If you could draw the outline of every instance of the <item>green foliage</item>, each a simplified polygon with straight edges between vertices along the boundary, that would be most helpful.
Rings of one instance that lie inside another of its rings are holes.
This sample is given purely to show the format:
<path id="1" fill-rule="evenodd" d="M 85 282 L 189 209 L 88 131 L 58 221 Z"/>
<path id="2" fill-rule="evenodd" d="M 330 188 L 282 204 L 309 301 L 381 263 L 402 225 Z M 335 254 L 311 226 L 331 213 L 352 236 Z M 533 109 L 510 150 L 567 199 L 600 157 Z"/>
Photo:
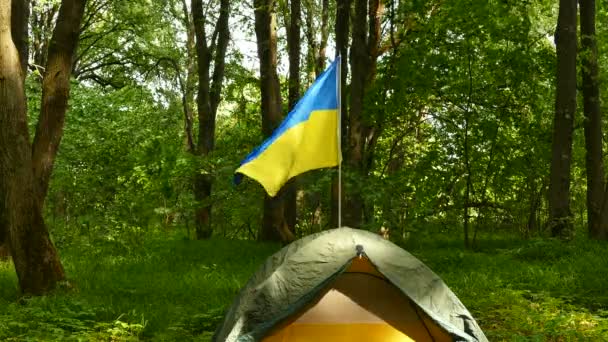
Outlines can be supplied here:
<path id="1" fill-rule="evenodd" d="M 391 56 L 385 57 L 380 63 L 378 79 L 367 100 L 368 116 L 383 128 L 375 153 L 373 174 L 378 181 L 356 180 L 362 184 L 370 184 L 366 203 L 375 207 L 376 219 L 397 228 L 439 221 L 450 226 L 461 225 L 467 174 L 471 174 L 472 186 L 470 202 L 477 204 L 471 209 L 472 220 L 479 229 L 508 222 L 515 227 L 524 227 L 536 192 L 542 192 L 548 172 L 551 122 L 553 102 L 544 100 L 552 97 L 554 49 L 545 38 L 552 28 L 537 17 L 550 18 L 552 6 L 542 3 L 521 2 L 513 4 L 490 0 L 450 2 L 438 4 L 414 2 L 399 9 L 399 15 L 416 18 L 416 26 L 408 35 L 407 42 Z"/>
<path id="2" fill-rule="evenodd" d="M 361 175 L 344 167 L 345 189 L 360 187 L 366 207 L 364 228 L 374 230 L 384 225 L 394 230 L 417 231 L 433 226 L 433 231 L 461 232 L 467 175 L 471 177 L 470 218 L 473 232 L 515 231 L 525 236 L 545 236 L 548 178 L 552 122 L 555 51 L 550 38 L 554 28 L 556 3 L 548 1 L 507 3 L 499 0 L 468 1 L 388 2 L 383 21 L 387 30 L 393 29 L 399 45 L 380 56 L 377 77 L 365 99 L 364 122 L 374 126 L 378 139 L 374 149 L 366 158 L 370 174 Z M 263 189 L 250 179 L 237 188 L 230 183 L 240 161 L 262 141 L 258 75 L 249 65 L 255 65 L 237 45 L 232 47 L 226 64 L 226 79 L 218 114 L 215 150 L 203 159 L 185 152 L 184 113 L 183 102 L 188 61 L 185 19 L 181 2 L 170 0 L 154 2 L 139 0 L 105 7 L 88 28 L 83 43 L 86 48 L 81 64 L 107 55 L 109 65 L 94 63 L 93 74 L 122 88 L 103 87 L 83 73 L 73 87 L 71 105 L 46 207 L 53 235 L 62 244 L 85 234 L 92 241 L 108 239 L 130 245 L 151 229 L 183 227 L 192 234 L 195 209 L 210 203 L 213 207 L 211 221 L 216 234 L 227 237 L 255 239 L 261 222 Z M 297 236 L 328 228 L 331 208 L 329 193 L 332 171 L 314 171 L 301 177 Z M 586 189 L 582 129 L 575 133 L 572 192 L 574 225 L 584 230 Z M 209 174 L 213 180 L 212 197 L 197 204 L 192 195 L 193 177 L 197 172 Z M 40 107 L 39 83 L 29 78 L 30 109 L 33 114 Z M 234 24 L 251 33 L 251 23 L 241 16 L 247 11 L 233 15 Z M 604 29 L 599 28 L 600 51 L 606 41 Z M 185 99 L 196 113 L 195 98 Z M 198 122 L 195 114 L 193 132 L 197 131 Z M 390 41 L 386 30 L 383 45 Z M 605 15 L 605 10 L 599 10 L 598 19 Z"/>
<path id="3" fill-rule="evenodd" d="M 140 322 L 128 323 L 121 320 L 122 316 L 107 322 L 97 321 L 97 315 L 94 308 L 85 303 L 66 295 L 57 294 L 49 297 L 23 299 L 18 303 L 8 303 L 6 312 L 0 316 L 0 338 L 7 341 L 67 340 L 71 341 L 90 340 L 107 340 L 134 341 L 139 340 L 147 322 L 142 318 Z"/>
<path id="4" fill-rule="evenodd" d="M 78 58 L 75 64 L 74 75 L 78 80 L 90 85 L 94 84 L 115 89 L 147 83 L 150 88 L 160 88 L 168 84 L 152 85 L 148 78 L 157 72 L 159 61 L 168 56 L 167 51 L 176 50 L 176 28 L 166 9 L 166 1 L 130 0 L 132 1 L 113 1 L 109 2 L 89 1 L 86 8 L 83 31 L 80 37 L 80 45 Z M 176 56 L 176 61 L 181 60 Z M 175 55 L 169 55 L 171 59 Z"/>
<path id="5" fill-rule="evenodd" d="M 157 105 L 147 90 L 137 87 L 126 87 L 116 91 L 102 91 L 98 88 L 75 84 L 72 89 L 73 99 L 68 116 L 62 145 L 53 175 L 53 179 L 47 202 L 47 210 L 50 224 L 58 229 L 57 237 L 61 239 L 76 234 L 111 236 L 125 232 L 132 235 L 142 227 L 161 225 L 169 214 L 177 211 L 176 207 L 187 205 L 187 199 L 180 197 L 180 190 L 188 186 L 190 180 L 185 174 L 194 167 L 182 148 L 179 132 L 181 127 L 180 116 L 171 109 Z"/>
<path id="6" fill-rule="evenodd" d="M 219 235 L 241 238 L 255 238 L 261 218 L 262 189 L 250 182 L 236 189 L 231 181 L 234 171 L 242 159 L 262 138 L 258 120 L 257 83 L 250 72 L 235 61 L 227 65 L 226 102 L 220 106 L 216 150 L 205 158 L 197 157 L 185 150 L 182 101 L 169 89 L 160 95 L 146 87 L 134 85 L 115 90 L 77 82 L 72 85 L 72 103 L 67 116 L 65 132 L 55 167 L 46 206 L 47 218 L 57 243 L 62 244 L 78 240 L 78 236 L 87 236 L 89 241 L 122 244 L 126 249 L 136 246 L 142 235 L 156 228 L 171 229 L 178 225 L 192 232 L 194 210 L 201 205 L 211 203 L 214 208 L 214 217 L 222 218 L 212 222 Z M 214 191 L 206 203 L 196 203 L 192 193 L 193 176 L 198 172 L 210 174 L 214 182 Z M 31 88 L 30 109 L 40 106 L 40 85 L 31 77 L 27 84 Z M 32 128 L 36 121 L 32 118 Z"/>

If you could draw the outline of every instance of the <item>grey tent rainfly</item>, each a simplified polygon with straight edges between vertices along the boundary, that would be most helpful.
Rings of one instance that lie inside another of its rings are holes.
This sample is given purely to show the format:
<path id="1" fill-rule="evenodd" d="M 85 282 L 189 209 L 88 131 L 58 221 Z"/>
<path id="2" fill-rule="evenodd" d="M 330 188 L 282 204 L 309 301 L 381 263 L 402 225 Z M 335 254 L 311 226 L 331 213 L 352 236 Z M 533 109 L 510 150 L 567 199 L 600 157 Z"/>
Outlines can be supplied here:
<path id="1" fill-rule="evenodd" d="M 234 301 L 216 332 L 212 341 L 243 342 L 262 341 L 266 342 L 301 341 L 381 341 L 394 342 L 419 341 L 488 341 L 467 309 L 441 279 L 419 260 L 401 248 L 377 235 L 366 231 L 348 228 L 339 228 L 315 234 L 294 242 L 270 257 L 250 279 Z"/>

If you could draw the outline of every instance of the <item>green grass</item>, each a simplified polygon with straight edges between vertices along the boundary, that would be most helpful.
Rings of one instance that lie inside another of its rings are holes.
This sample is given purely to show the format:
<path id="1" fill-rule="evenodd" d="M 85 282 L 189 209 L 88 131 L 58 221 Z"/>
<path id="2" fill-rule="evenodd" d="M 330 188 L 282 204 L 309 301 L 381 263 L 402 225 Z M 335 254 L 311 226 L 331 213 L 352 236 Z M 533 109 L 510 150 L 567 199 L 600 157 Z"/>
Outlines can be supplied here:
<path id="1" fill-rule="evenodd" d="M 605 275 L 608 271 L 608 244 L 591 241 L 576 241 L 568 243 L 551 240 L 514 241 L 504 240 L 481 241 L 478 251 L 464 251 L 458 245 L 462 242 L 434 240 L 415 246 L 412 252 L 438 273 L 469 309 L 491 341 L 608 341 L 608 279 Z"/>
<path id="2" fill-rule="evenodd" d="M 59 291 L 49 297 L 20 299 L 12 266 L 6 264 L 0 265 L 0 340 L 65 340 L 82 341 L 99 340 L 208 341 L 223 313 L 241 287 L 267 256 L 277 250 L 279 246 L 245 241 L 231 241 L 216 239 L 209 241 L 190 241 L 174 234 L 150 236 L 132 246 L 109 242 L 89 244 L 81 242 L 62 248 L 61 253 L 66 270 L 75 287 L 71 292 Z M 564 242 L 537 240 L 523 242 L 505 239 L 481 240 L 477 251 L 464 251 L 459 240 L 435 239 L 410 240 L 405 246 L 442 277 L 473 314 L 491 341 L 608 341 L 608 248 L 608 244 L 588 241 Z"/>
<path id="3" fill-rule="evenodd" d="M 243 284 L 265 258 L 279 248 L 275 245 L 267 245 L 244 241 L 213 240 L 209 241 L 192 241 L 177 237 L 156 237 L 146 240 L 140 247 L 124 248 L 119 244 L 109 244 L 66 249 L 62 251 L 62 259 L 68 275 L 77 289 L 68 293 L 57 293 L 49 297 L 16 301 L 18 294 L 14 272 L 11 267 L 4 266 L 0 272 L 0 307 L 5 308 L 4 312 L 0 311 L 0 340 L 10 339 L 21 340 L 31 336 L 34 340 L 64 340 L 69 338 L 133 340 L 139 339 L 166 340 L 208 340 L 212 331 L 221 318 L 223 311 Z"/>

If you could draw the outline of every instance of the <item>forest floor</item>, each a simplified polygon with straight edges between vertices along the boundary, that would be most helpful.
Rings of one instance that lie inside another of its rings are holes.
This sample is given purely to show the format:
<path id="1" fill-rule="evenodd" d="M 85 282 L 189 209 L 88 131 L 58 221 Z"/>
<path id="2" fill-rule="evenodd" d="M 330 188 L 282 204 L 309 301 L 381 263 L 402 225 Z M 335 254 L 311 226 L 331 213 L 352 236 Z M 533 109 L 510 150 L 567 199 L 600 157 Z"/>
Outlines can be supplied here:
<path id="1" fill-rule="evenodd" d="M 128 341 L 143 340 L 166 341 L 208 341 L 236 293 L 267 256 L 279 249 L 276 245 L 217 239 L 209 241 L 190 241 L 177 234 L 160 234 L 127 244 L 114 241 L 87 243 L 82 241 L 61 247 L 62 260 L 75 289 L 40 298 L 19 298 L 15 273 L 10 263 L 0 264 L 0 340 L 17 341 L 60 340 L 65 341 Z M 566 243 L 548 240 L 520 240 L 501 238 L 481 240 L 477 251 L 465 251 L 460 240 L 421 239 L 408 241 L 406 248 L 438 273 L 469 309 L 491 341 L 608 341 L 608 244 L 582 240 Z"/>

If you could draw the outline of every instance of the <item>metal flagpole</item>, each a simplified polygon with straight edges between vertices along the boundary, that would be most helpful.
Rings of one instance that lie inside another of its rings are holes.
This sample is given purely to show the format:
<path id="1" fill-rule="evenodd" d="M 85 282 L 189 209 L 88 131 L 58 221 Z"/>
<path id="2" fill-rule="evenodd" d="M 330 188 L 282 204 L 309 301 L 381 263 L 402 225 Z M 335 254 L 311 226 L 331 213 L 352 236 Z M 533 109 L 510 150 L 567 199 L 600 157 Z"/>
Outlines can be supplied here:
<path id="1" fill-rule="evenodd" d="M 337 76 L 337 93 L 338 115 L 337 135 L 338 143 L 338 206 L 338 228 L 342 228 L 342 140 L 342 129 L 342 114 L 341 91 L 342 84 L 341 79 L 341 74 L 342 62 L 341 55 L 338 55 Z"/>

